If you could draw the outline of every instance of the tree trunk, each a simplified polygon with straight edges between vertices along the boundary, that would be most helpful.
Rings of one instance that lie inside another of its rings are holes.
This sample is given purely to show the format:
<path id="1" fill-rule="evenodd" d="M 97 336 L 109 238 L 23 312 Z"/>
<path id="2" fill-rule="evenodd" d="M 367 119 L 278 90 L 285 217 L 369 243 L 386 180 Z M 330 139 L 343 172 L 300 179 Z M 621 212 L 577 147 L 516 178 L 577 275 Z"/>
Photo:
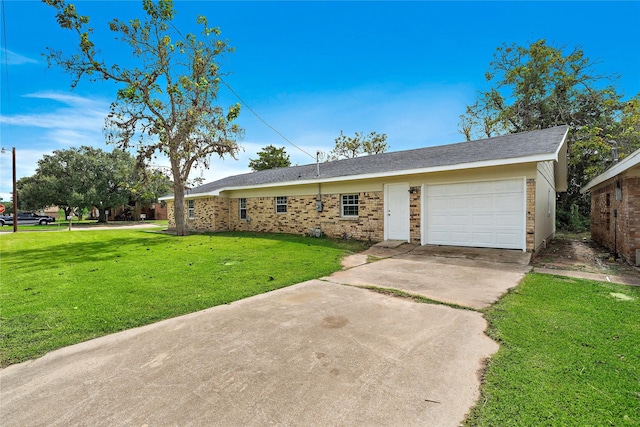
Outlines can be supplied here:
<path id="1" fill-rule="evenodd" d="M 99 214 L 98 223 L 107 223 L 107 218 L 106 213 L 107 209 L 103 208 L 99 208 L 98 210 Z"/>
<path id="2" fill-rule="evenodd" d="M 184 192 L 185 194 L 184 186 L 180 183 L 174 183 L 174 216 L 176 227 L 176 236 L 184 236 L 188 235 L 188 229 L 186 224 L 184 200 Z"/>

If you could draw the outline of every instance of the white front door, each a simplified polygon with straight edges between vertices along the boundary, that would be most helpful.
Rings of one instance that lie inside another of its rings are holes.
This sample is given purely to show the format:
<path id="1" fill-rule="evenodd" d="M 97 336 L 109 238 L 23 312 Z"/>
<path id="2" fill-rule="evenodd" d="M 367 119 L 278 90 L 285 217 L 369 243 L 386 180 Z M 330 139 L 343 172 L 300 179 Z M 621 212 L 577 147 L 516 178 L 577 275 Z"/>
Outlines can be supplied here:
<path id="1" fill-rule="evenodd" d="M 410 240 L 410 215 L 409 192 L 409 185 L 405 183 L 400 184 L 387 184 L 385 187 L 385 240 Z"/>

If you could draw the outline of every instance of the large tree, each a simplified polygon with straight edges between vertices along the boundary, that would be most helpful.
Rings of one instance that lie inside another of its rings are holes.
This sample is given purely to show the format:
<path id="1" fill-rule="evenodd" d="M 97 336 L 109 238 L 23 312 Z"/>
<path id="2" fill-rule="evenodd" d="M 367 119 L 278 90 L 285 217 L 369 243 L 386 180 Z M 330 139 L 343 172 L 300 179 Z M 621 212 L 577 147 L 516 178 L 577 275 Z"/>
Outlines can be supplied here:
<path id="1" fill-rule="evenodd" d="M 74 211 L 95 207 L 99 208 L 99 222 L 106 222 L 106 211 L 131 202 L 145 204 L 157 201 L 158 196 L 166 194 L 170 184 L 169 180 L 158 171 L 136 168 L 136 159 L 126 151 L 115 149 L 111 153 L 91 147 L 84 146 L 63 150 L 57 150 L 38 161 L 38 166 L 34 175 L 20 179 L 17 184 L 19 198 L 22 206 L 28 209 L 37 210 L 50 206 L 58 206 L 65 211 L 66 216 L 72 215 Z"/>
<path id="2" fill-rule="evenodd" d="M 548 45 L 545 40 L 539 40 L 527 46 L 505 45 L 497 48 L 485 77 L 491 88 L 479 93 L 475 103 L 467 107 L 465 114 L 461 115 L 460 130 L 467 139 L 486 138 L 501 134 L 528 131 L 566 124 L 570 126 L 568 141 L 569 169 L 569 189 L 561 198 L 558 211 L 560 220 L 566 222 L 564 215 L 577 207 L 582 215 L 587 216 L 589 212 L 589 201 L 579 194 L 579 189 L 591 179 L 611 165 L 613 140 L 618 141 L 618 148 L 622 157 L 638 147 L 636 133 L 623 125 L 623 121 L 632 121 L 637 112 L 638 97 L 625 102 L 613 85 L 616 76 L 604 76 L 596 72 L 596 64 L 587 57 L 581 49 L 568 50 Z"/>
<path id="3" fill-rule="evenodd" d="M 290 157 L 286 152 L 284 147 L 278 148 L 272 145 L 268 145 L 257 153 L 258 157 L 257 159 L 250 159 L 249 166 L 253 171 L 258 171 L 277 168 L 288 167 L 291 165 Z"/>
<path id="4" fill-rule="evenodd" d="M 109 154 L 99 149 L 85 147 L 89 164 L 88 172 L 91 177 L 91 185 L 85 196 L 85 207 L 95 206 L 99 212 L 98 222 L 107 223 L 106 211 L 126 204 L 131 200 L 133 189 L 136 185 L 135 160 L 128 152 L 116 149 Z"/>
<path id="5" fill-rule="evenodd" d="M 81 147 L 62 150 L 55 150 L 51 155 L 45 155 L 38 162 L 38 166 L 34 175 L 22 178 L 17 183 L 18 197 L 20 201 L 20 206 L 27 209 L 38 210 L 48 206 L 57 206 L 64 210 L 67 217 L 77 209 L 87 207 L 86 195 L 90 192 L 94 173 L 92 166 L 93 160 L 88 156 L 94 149 L 90 147 Z"/>
<path id="6" fill-rule="evenodd" d="M 389 147 L 386 142 L 387 138 L 387 134 L 380 134 L 373 132 L 366 135 L 362 132 L 356 132 L 354 136 L 346 136 L 341 129 L 339 136 L 335 140 L 335 146 L 327 157 L 331 160 L 345 159 L 357 157 L 364 154 L 369 155 L 383 153 L 387 151 Z"/>
<path id="7" fill-rule="evenodd" d="M 145 206 L 158 201 L 158 197 L 170 194 L 173 184 L 170 178 L 160 170 L 152 168 L 136 168 L 134 172 L 137 177 L 134 181 L 134 185 L 131 189 L 131 200 L 137 203 L 141 206 Z"/>
<path id="8" fill-rule="evenodd" d="M 109 30 L 129 47 L 131 59 L 137 62 L 137 66 L 124 66 L 113 63 L 108 65 L 91 41 L 93 29 L 89 27 L 89 17 L 78 14 L 74 5 L 61 0 L 42 0 L 57 10 L 57 19 L 60 26 L 75 33 L 78 39 L 77 53 L 67 55 L 50 48 L 48 55 L 49 63 L 58 65 L 72 76 L 72 88 L 82 79 L 111 81 L 121 85 L 105 124 L 109 142 L 125 149 L 136 147 L 139 159 L 146 160 L 160 153 L 169 158 L 174 185 L 174 211 L 177 235 L 187 235 L 187 229 L 184 208 L 184 196 L 190 173 L 195 166 L 209 167 L 212 155 L 235 157 L 239 148 L 237 142 L 243 131 L 234 122 L 241 108 L 238 103 L 225 110 L 216 104 L 221 75 L 218 63 L 220 57 L 233 51 L 226 40 L 220 38 L 220 29 L 209 26 L 206 17 L 198 16 L 197 23 L 202 27 L 200 35 L 190 33 L 182 36 L 172 24 L 175 13 L 172 0 L 142 0 L 145 17 L 125 22 L 115 19 L 109 23 Z"/>

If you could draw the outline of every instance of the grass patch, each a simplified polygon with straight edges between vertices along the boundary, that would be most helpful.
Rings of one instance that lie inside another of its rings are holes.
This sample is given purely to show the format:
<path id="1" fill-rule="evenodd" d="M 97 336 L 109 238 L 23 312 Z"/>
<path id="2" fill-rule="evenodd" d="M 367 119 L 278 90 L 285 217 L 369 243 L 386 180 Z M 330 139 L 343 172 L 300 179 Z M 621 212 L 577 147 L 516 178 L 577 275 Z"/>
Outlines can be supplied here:
<path id="1" fill-rule="evenodd" d="M 182 237 L 142 230 L 115 229 L 71 232 L 0 234 L 0 367 L 40 356 L 52 350 L 107 334 L 237 300 L 329 274 L 340 269 L 340 261 L 345 254 L 364 249 L 362 243 L 286 235 L 229 233 L 219 234 L 201 234 Z"/>
<path id="2" fill-rule="evenodd" d="M 533 273 L 526 275 L 521 284 L 487 311 L 487 318 L 490 322 L 489 335 L 500 343 L 500 350 L 492 357 L 487 368 L 480 401 L 467 418 L 466 426 L 512 426 L 569 425 L 573 426 L 640 425 L 640 288 Z"/>
<path id="3" fill-rule="evenodd" d="M 134 221 L 111 221 L 107 223 L 100 223 L 96 220 L 80 220 L 74 219 L 72 222 L 72 228 L 112 227 L 114 228 L 131 225 L 154 225 L 166 228 L 168 225 L 168 220 L 156 220 Z M 62 229 L 68 229 L 69 221 L 62 219 L 46 225 L 32 224 L 18 224 L 18 231 L 58 231 Z M 13 232 L 13 225 L 11 224 L 0 227 L 0 233 L 4 232 L 7 233 Z"/>
<path id="4" fill-rule="evenodd" d="M 345 285 L 346 286 L 352 286 L 368 290 L 390 296 L 412 300 L 413 302 L 436 305 L 442 305 L 457 309 L 473 311 L 480 311 L 473 308 L 464 306 L 457 304 L 435 300 L 419 295 L 406 292 L 401 290 L 390 288 L 386 288 L 368 285 Z"/>

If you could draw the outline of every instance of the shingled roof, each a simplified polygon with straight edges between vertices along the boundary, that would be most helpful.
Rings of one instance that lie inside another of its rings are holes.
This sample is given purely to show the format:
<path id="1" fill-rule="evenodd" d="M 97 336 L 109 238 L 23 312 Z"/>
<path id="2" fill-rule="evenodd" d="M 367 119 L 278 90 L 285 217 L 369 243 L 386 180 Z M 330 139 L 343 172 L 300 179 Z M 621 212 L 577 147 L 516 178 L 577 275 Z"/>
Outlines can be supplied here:
<path id="1" fill-rule="evenodd" d="M 569 127 L 564 125 L 547 129 L 506 135 L 480 140 L 402 151 L 392 152 L 321 163 L 318 176 L 316 163 L 311 164 L 266 170 L 232 176 L 202 185 L 188 191 L 185 196 L 214 194 L 227 189 L 315 182 L 331 181 L 388 174 L 393 175 L 462 168 L 467 164 L 471 167 L 486 163 L 487 167 L 493 163 L 500 164 L 509 164 L 533 161 L 558 160 L 558 152 L 563 143 Z"/>

